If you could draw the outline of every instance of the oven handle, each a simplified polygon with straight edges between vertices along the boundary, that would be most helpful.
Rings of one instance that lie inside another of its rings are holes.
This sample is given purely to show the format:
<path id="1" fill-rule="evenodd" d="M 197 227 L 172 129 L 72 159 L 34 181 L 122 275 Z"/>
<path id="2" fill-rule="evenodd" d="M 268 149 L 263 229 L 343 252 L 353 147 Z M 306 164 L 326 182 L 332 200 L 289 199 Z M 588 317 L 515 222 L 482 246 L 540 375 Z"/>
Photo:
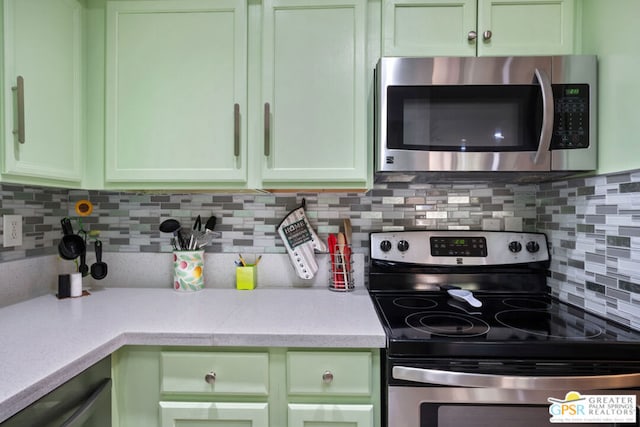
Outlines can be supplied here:
<path id="1" fill-rule="evenodd" d="M 540 164 L 544 157 L 549 155 L 550 146 L 553 132 L 554 110 L 554 102 L 552 86 L 549 78 L 543 70 L 536 68 L 535 71 L 535 76 L 540 85 L 542 96 L 542 101 L 543 117 L 538 149 L 533 160 L 534 164 Z"/>
<path id="2" fill-rule="evenodd" d="M 628 374 L 593 376 L 556 376 L 552 377 L 540 376 L 512 376 L 485 374 L 477 374 L 398 366 L 394 366 L 392 370 L 392 377 L 395 379 L 421 383 L 463 387 L 540 390 L 575 389 L 623 389 L 640 387 L 640 374 Z"/>

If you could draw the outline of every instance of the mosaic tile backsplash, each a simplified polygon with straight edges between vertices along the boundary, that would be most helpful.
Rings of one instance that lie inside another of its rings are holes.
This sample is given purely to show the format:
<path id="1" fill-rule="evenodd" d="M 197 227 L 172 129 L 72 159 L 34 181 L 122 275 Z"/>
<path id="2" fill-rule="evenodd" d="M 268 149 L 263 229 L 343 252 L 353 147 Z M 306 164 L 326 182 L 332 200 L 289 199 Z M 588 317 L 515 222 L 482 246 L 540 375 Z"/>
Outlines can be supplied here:
<path id="1" fill-rule="evenodd" d="M 196 216 L 201 215 L 204 221 L 213 214 L 219 219 L 215 230 L 222 234 L 205 250 L 222 253 L 286 253 L 275 228 L 283 217 L 305 199 L 307 215 L 321 237 L 338 230 L 344 218 L 350 218 L 353 226 L 354 251 L 367 255 L 368 233 L 372 231 L 416 228 L 435 229 L 507 229 L 547 232 L 553 251 L 550 284 L 560 298 L 640 329 L 640 171 L 532 185 L 503 184 L 377 184 L 374 189 L 365 193 L 286 193 L 244 194 L 197 193 L 171 194 L 68 190 L 0 184 L 1 214 L 23 214 L 24 244 L 17 248 L 0 248 L 0 262 L 56 253 L 60 234 L 60 219 L 66 215 L 77 218 L 74 208 L 77 201 L 88 198 L 94 205 L 92 215 L 82 218 L 82 228 L 100 235 L 106 252 L 171 252 L 170 236 L 159 231 L 159 223 L 168 218 L 176 218 L 186 227 L 191 227 Z"/>

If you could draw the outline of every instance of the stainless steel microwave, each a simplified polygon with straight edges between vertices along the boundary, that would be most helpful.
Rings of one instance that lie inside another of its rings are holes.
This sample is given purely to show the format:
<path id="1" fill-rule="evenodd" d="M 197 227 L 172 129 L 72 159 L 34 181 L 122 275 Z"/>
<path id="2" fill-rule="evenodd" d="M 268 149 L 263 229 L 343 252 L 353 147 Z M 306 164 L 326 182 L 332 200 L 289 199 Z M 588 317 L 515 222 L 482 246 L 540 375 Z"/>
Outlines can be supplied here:
<path id="1" fill-rule="evenodd" d="M 442 176 L 460 177 L 464 175 L 489 177 L 495 173 L 514 174 L 538 180 L 554 175 L 595 170 L 597 158 L 597 61 L 595 56 L 569 56 L 503 57 L 384 57 L 379 60 L 375 72 L 375 163 L 376 181 L 380 182 L 397 172 L 412 173 L 436 173 Z"/>

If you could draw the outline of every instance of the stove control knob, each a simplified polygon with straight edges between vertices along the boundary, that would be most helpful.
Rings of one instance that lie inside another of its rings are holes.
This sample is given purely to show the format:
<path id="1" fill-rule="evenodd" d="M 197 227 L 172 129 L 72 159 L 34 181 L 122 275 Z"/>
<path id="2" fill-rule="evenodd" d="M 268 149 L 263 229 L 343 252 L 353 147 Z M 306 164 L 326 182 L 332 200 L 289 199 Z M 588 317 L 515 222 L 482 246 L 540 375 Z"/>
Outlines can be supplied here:
<path id="1" fill-rule="evenodd" d="M 397 245 L 397 247 L 400 252 L 404 252 L 408 250 L 409 248 L 409 242 L 405 240 L 400 240 Z"/>
<path id="2" fill-rule="evenodd" d="M 383 240 L 380 244 L 380 248 L 383 252 L 387 252 L 391 250 L 392 246 L 391 242 L 388 240 Z"/>
<path id="3" fill-rule="evenodd" d="M 522 249 L 522 245 L 520 242 L 516 241 L 511 241 L 513 242 L 510 242 L 508 247 L 511 252 L 513 253 L 517 253 L 521 251 Z"/>
<path id="4" fill-rule="evenodd" d="M 540 247 L 538 243 L 534 241 L 529 241 L 526 245 L 526 247 L 527 251 L 531 253 L 535 253 L 539 251 Z"/>

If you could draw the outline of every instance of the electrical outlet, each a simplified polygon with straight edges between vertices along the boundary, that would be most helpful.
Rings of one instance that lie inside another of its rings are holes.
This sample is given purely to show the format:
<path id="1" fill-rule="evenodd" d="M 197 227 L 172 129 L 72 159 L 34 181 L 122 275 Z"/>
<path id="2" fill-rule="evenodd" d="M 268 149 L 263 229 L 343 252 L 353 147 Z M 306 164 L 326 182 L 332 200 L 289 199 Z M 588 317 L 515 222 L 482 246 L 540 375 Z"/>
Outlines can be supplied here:
<path id="1" fill-rule="evenodd" d="M 3 246 L 7 247 L 22 246 L 22 215 L 3 215 Z"/>

